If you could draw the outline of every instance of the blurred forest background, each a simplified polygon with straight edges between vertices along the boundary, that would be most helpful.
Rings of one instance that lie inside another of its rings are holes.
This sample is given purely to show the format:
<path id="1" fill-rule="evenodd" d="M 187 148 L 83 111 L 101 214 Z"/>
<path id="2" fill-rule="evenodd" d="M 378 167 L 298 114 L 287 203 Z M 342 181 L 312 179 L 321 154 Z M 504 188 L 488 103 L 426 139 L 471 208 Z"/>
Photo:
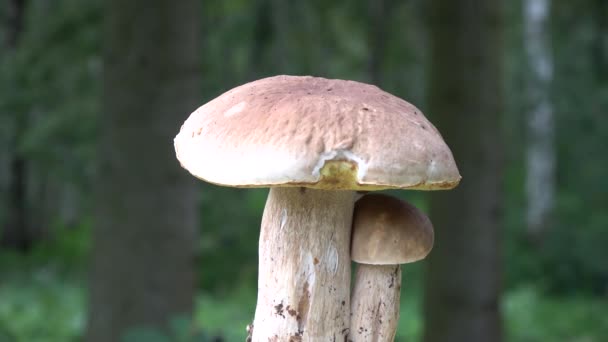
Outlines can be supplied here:
<path id="1" fill-rule="evenodd" d="M 441 1 L 405 0 L 330 1 L 232 0 L 212 1 L 2 0 L 0 14 L 0 341 L 17 341 L 129 341 L 243 341 L 255 307 L 258 232 L 267 190 L 222 188 L 196 181 L 175 161 L 171 139 L 192 110 L 230 88 L 254 79 L 277 74 L 305 74 L 370 82 L 417 105 L 439 129 L 451 147 L 464 178 L 459 189 L 444 193 L 392 192 L 430 213 L 436 229 L 436 247 L 427 261 L 404 267 L 402 311 L 397 341 L 605 341 L 608 336 L 608 176 L 608 0 Z"/>

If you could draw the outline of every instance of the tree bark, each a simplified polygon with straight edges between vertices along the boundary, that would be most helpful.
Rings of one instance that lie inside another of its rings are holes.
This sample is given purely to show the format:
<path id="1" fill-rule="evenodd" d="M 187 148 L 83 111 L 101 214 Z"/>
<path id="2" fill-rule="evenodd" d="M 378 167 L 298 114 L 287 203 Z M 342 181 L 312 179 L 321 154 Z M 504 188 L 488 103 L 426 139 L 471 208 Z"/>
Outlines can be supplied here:
<path id="1" fill-rule="evenodd" d="M 503 152 L 500 125 L 503 108 L 503 10 L 501 1 L 484 1 L 464 0 L 454 1 L 432 0 L 430 6 L 430 27 L 431 41 L 428 102 L 428 113 L 433 114 L 435 124 L 451 147 L 463 177 L 461 184 L 454 190 L 431 194 L 430 205 L 431 218 L 436 229 L 434 249 L 428 259 L 426 274 L 424 310 L 425 321 L 424 338 L 426 342 L 444 341 L 459 342 L 489 341 L 498 342 L 502 340 L 499 298 L 501 289 L 500 230 L 502 203 L 501 185 Z"/>
<path id="2" fill-rule="evenodd" d="M 369 52 L 368 61 L 368 71 L 370 83 L 380 86 L 383 80 L 382 69 L 382 58 L 383 60 L 387 36 L 386 30 L 388 13 L 386 0 L 369 0 L 368 5 L 369 14 L 368 45 Z"/>
<path id="3" fill-rule="evenodd" d="M 608 2 L 604 0 L 593 0 L 594 25 L 592 49 L 594 58 L 594 67 L 597 81 L 602 84 L 608 80 Z"/>
<path id="4" fill-rule="evenodd" d="M 528 107 L 529 113 L 527 123 L 528 135 L 526 162 L 526 180 L 527 210 L 526 217 L 528 236 L 535 241 L 539 241 L 543 233 L 549 225 L 555 197 L 555 122 L 551 97 L 551 87 L 553 68 L 550 43 L 550 28 L 548 24 L 550 0 L 525 0 L 524 7 L 525 44 L 528 65 L 527 82 Z"/>
<path id="5" fill-rule="evenodd" d="M 167 0 L 133 1 L 107 0 L 104 33 L 103 114 L 101 118 L 100 165 L 97 176 L 96 201 L 91 272 L 87 341 L 94 342 L 120 341 L 120 337 L 132 327 L 164 327 L 171 316 L 191 313 L 195 288 L 195 250 L 197 242 L 197 210 L 194 178 L 181 168 L 175 158 L 172 141 L 185 117 L 198 106 L 199 98 L 201 40 L 199 27 L 200 3 L 194 0 L 172 1 Z"/>
<path id="6" fill-rule="evenodd" d="M 290 21 L 290 2 L 281 0 L 269 0 L 272 16 L 272 25 L 274 41 L 272 53 L 273 63 L 273 69 L 280 74 L 288 73 L 289 69 L 290 53 L 289 45 L 290 39 L 290 31 L 292 28 Z"/>
<path id="7" fill-rule="evenodd" d="M 251 46 L 249 62 L 249 79 L 253 80 L 268 76 L 268 60 L 272 60 L 272 58 L 267 58 L 272 43 L 274 30 L 272 15 L 275 15 L 269 0 L 256 0 L 253 14 L 254 18 L 253 32 L 252 34 L 254 42 L 249 46 Z"/>

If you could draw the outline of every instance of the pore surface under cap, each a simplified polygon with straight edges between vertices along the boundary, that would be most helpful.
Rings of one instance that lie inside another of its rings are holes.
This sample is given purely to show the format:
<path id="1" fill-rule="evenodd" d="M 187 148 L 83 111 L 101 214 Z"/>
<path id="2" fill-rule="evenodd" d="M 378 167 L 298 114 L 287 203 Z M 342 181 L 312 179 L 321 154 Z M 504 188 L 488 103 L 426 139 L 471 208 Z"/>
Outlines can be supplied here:
<path id="1" fill-rule="evenodd" d="M 276 76 L 256 81 L 234 88 L 199 108 L 187 119 L 174 141 L 177 156 L 182 166 L 195 176 L 212 183 L 237 187 L 302 186 L 326 189 L 372 189 L 395 188 L 436 189 L 455 187 L 461 179 L 451 152 L 436 129 L 415 106 L 374 86 L 352 81 L 336 80 L 304 76 Z"/>

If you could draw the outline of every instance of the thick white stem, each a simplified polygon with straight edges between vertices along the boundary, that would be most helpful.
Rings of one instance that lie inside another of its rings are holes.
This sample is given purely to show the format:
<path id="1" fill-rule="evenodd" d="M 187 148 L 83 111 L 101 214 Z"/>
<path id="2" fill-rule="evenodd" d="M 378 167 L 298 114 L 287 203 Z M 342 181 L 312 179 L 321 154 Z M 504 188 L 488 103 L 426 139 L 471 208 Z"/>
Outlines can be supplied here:
<path id="1" fill-rule="evenodd" d="M 258 297 L 253 330 L 253 341 L 344 341 L 348 333 L 350 312 L 350 237 L 355 193 L 351 191 L 329 191 L 299 188 L 271 188 L 263 216 L 259 247 L 259 266 Z"/>
<path id="2" fill-rule="evenodd" d="M 389 342 L 394 341 L 399 319 L 401 278 L 401 269 L 399 265 L 372 265 L 358 264 L 352 297 L 349 341 L 358 342 Z"/>

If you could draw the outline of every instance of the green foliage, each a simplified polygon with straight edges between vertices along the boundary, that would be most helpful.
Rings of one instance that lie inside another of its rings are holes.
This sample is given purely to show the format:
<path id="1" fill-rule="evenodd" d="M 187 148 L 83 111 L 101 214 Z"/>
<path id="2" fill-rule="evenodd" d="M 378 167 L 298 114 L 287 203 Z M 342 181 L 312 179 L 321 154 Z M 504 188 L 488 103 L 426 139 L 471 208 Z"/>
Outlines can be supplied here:
<path id="1" fill-rule="evenodd" d="M 0 137 L 0 146 L 6 146 L 27 157 L 28 162 L 36 166 L 35 170 L 41 173 L 38 178 L 49 177 L 58 180 L 69 180 L 81 186 L 87 186 L 92 173 L 91 165 L 94 157 L 94 145 L 97 128 L 99 82 L 101 68 L 100 51 L 100 25 L 101 19 L 99 1 L 81 1 L 67 0 L 57 1 L 51 6 L 45 1 L 34 0 L 27 2 L 24 25 L 15 48 L 2 50 L 0 54 Z"/>
<path id="2" fill-rule="evenodd" d="M 255 310 L 256 292 L 250 287 L 243 287 L 232 292 L 231 294 L 219 296 L 203 293 L 197 297 L 196 305 L 196 311 L 194 319 L 198 324 L 206 329 L 212 335 L 222 338 L 226 341 L 244 341 L 247 334 L 246 329 L 247 325 L 251 324 L 253 320 Z"/>
<path id="3" fill-rule="evenodd" d="M 201 193 L 201 214 L 203 218 L 203 227 L 201 231 L 200 254 L 200 285 L 202 289 L 208 291 L 225 293 L 244 286 L 255 288 L 257 279 L 257 249 L 261 218 L 267 193 L 266 189 L 243 189 L 221 188 L 205 184 Z"/>
<path id="4" fill-rule="evenodd" d="M 608 334 L 608 303 L 606 299 L 585 296 L 561 297 L 545 297 L 534 287 L 524 286 L 510 293 L 507 298 L 503 307 L 506 315 L 507 340 L 522 342 L 567 341 L 580 341 L 595 342 L 603 341 Z"/>
<path id="5" fill-rule="evenodd" d="M 133 328 L 124 335 L 120 342 L 213 342 L 215 339 L 199 329 L 193 320 L 186 316 L 181 316 L 172 318 L 169 323 L 168 332 L 161 331 L 157 328 L 151 327 L 141 327 Z"/>
<path id="6" fill-rule="evenodd" d="M 524 130 L 526 117 L 520 113 L 526 109 L 522 101 L 526 94 L 521 86 L 524 78 L 521 23 L 519 17 L 522 8 L 514 4 L 509 20 L 516 25 L 510 27 L 510 50 L 507 73 L 509 77 L 508 96 L 509 112 L 505 119 L 508 145 L 505 194 L 506 202 L 506 256 L 507 286 L 514 287 L 533 281 L 544 291 L 555 295 L 589 293 L 605 295 L 608 282 L 608 248 L 608 218 L 605 199 L 608 187 L 608 180 L 605 176 L 607 158 L 603 158 L 605 143 L 608 139 L 608 117 L 604 111 L 608 106 L 608 75 L 605 70 L 606 62 L 597 60 L 598 19 L 601 14 L 596 11 L 593 1 L 584 0 L 576 6 L 573 2 L 553 1 L 552 20 L 554 74 L 553 93 L 554 109 L 557 122 L 556 142 L 557 154 L 557 190 L 553 220 L 539 243 L 531 243 L 525 233 L 524 155 L 526 146 Z"/>
<path id="7" fill-rule="evenodd" d="M 17 272 L 3 272 L 3 278 L 0 285 L 0 341 L 15 342 L 59 342 L 80 341 L 84 326 L 84 290 L 80 281 L 69 278 L 58 277 L 56 270 L 51 266 L 39 268 L 31 268 L 27 265 L 21 265 L 27 269 L 22 269 Z"/>
<path id="8" fill-rule="evenodd" d="M 0 288 L 0 342 L 65 342 L 82 340 L 85 316 L 85 294 L 82 281 L 58 271 L 50 265 L 33 266 L 20 264 L 28 270 L 4 272 Z M 569 341 L 601 342 L 608 333 L 608 303 L 606 299 L 586 295 L 562 296 L 547 296 L 535 286 L 522 286 L 507 292 L 502 307 L 505 314 L 507 341 L 521 342 Z M 196 302 L 196 311 L 193 317 L 176 317 L 170 322 L 168 331 L 142 327 L 134 328 L 125 335 L 122 342 L 182 342 L 243 341 L 246 335 L 245 327 L 252 322 L 255 306 L 256 295 L 252 287 L 243 287 L 221 296 L 200 292 Z M 421 266 L 408 264 L 404 269 L 401 315 L 396 341 L 414 341 L 419 339 L 422 331 L 421 306 Z M 6 262 L 8 256 L 3 254 L 0 259 Z"/>
<path id="9" fill-rule="evenodd" d="M 25 257 L 15 252 L 0 251 L 0 301 L 0 342 L 54 342 L 80 341 L 84 330 L 85 291 L 83 281 L 83 267 L 88 255 L 90 238 L 88 225 L 82 225 L 74 228 L 58 227 L 55 238 L 38 244 L 32 252 Z"/>

